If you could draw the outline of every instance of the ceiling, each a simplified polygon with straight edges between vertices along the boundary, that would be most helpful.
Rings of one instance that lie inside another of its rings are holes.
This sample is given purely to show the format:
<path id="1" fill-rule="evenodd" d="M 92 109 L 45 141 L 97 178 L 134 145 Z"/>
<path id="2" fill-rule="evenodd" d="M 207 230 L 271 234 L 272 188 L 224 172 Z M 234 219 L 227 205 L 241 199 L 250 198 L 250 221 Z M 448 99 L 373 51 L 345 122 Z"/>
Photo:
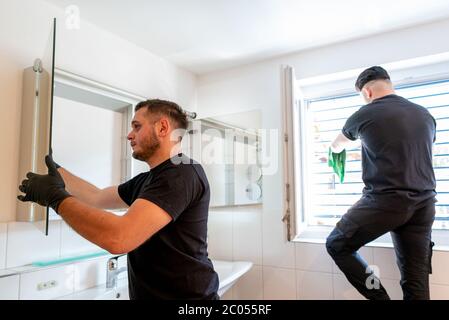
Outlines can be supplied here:
<path id="1" fill-rule="evenodd" d="M 45 0 L 63 9 L 75 4 L 79 8 L 81 20 L 86 20 L 197 74 L 201 74 L 262 60 L 281 55 L 306 49 L 439 20 L 449 18 L 449 0 L 380 0 L 372 1 L 348 0 L 159 0 Z"/>

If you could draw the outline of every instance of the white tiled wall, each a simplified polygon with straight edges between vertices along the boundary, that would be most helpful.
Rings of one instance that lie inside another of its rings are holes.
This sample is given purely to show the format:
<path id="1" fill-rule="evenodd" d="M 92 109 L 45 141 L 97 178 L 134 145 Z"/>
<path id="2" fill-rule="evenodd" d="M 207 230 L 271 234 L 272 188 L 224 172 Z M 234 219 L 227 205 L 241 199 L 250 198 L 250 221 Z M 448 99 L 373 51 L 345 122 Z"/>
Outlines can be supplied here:
<path id="1" fill-rule="evenodd" d="M 449 300 L 449 286 L 438 285 L 436 284 L 431 284 L 430 287 L 430 298 L 433 300 Z"/>
<path id="2" fill-rule="evenodd" d="M 5 269 L 4 275 L 0 274 L 0 300 L 5 299 L 21 299 L 30 300 L 53 299 L 62 297 L 77 291 L 81 291 L 99 285 L 104 284 L 106 280 L 106 265 L 107 259 L 111 256 L 105 256 L 85 261 L 62 265 L 58 265 L 41 268 L 33 268 L 23 267 L 12 269 Z M 119 267 L 126 265 L 126 255 L 121 262 L 119 258 Z M 7 275 L 7 270 L 19 272 L 17 274 Z M 48 285 L 50 282 L 57 283 L 54 287 Z M 43 284 L 47 284 L 45 289 L 41 288 Z M 126 271 L 121 277 L 126 277 Z"/>
<path id="3" fill-rule="evenodd" d="M 402 290 L 398 279 L 394 280 L 389 279 L 381 278 L 381 282 L 383 286 L 392 300 L 402 300 L 403 298 Z"/>
<path id="4" fill-rule="evenodd" d="M 240 212 L 236 212 L 232 209 L 224 209 L 220 212 L 212 212 L 209 222 L 209 251 L 214 258 L 252 261 L 254 265 L 250 272 L 243 276 L 229 292 L 225 295 L 227 299 L 364 299 L 350 284 L 328 254 L 324 244 L 310 243 L 288 243 L 283 225 L 278 214 L 263 211 L 261 207 L 255 209 L 242 207 Z M 379 268 L 381 281 L 392 299 L 402 299 L 402 291 L 399 283 L 400 277 L 393 248 L 370 247 L 362 247 L 359 252 L 368 264 Z M 446 271 L 449 265 L 449 252 L 435 251 L 433 255 L 433 273 L 430 278 L 431 286 L 431 297 L 435 299 L 449 299 L 449 275 Z"/>
<path id="5" fill-rule="evenodd" d="M 101 259 L 89 261 L 81 262 L 74 265 L 74 291 L 80 291 L 106 282 L 106 265 L 108 258 L 101 258 Z"/>
<path id="6" fill-rule="evenodd" d="M 265 266 L 263 267 L 264 289 L 264 299 L 273 300 L 292 300 L 296 299 L 296 285 L 297 287 L 296 278 L 296 273 L 295 269 L 288 269 Z"/>
<path id="7" fill-rule="evenodd" d="M 232 211 L 228 210 L 215 210 L 210 213 L 208 223 L 208 238 L 209 256 L 214 259 L 221 260 L 232 260 L 233 237 L 232 232 L 233 232 L 232 223 Z"/>
<path id="8" fill-rule="evenodd" d="M 220 298 L 220 300 L 233 300 L 233 287 L 232 287 L 226 291 Z"/>
<path id="9" fill-rule="evenodd" d="M 13 276 L 9 276 L 0 278 L 0 300 L 17 300 L 19 297 L 19 275 L 11 275 Z"/>
<path id="10" fill-rule="evenodd" d="M 240 300 L 263 300 L 263 271 L 262 267 L 256 265 L 247 273 L 234 285 L 233 290 L 233 299 Z"/>
<path id="11" fill-rule="evenodd" d="M 4 269 L 6 266 L 6 255 L 7 237 L 7 224 L 5 223 L 0 223 L 0 269 Z"/>
<path id="12" fill-rule="evenodd" d="M 67 266 L 59 267 L 21 274 L 20 279 L 20 299 L 22 300 L 52 299 L 72 293 L 74 290 L 74 268 L 72 264 Z M 44 289 L 39 289 L 39 285 L 44 283 L 48 284 L 53 281 L 55 282 L 55 286 Z"/>
<path id="13" fill-rule="evenodd" d="M 316 272 L 323 272 L 332 273 L 333 267 L 333 262 L 329 255 L 327 254 L 326 247 L 323 245 L 308 243 L 304 243 L 300 245 L 296 245 L 296 268 L 302 270 Z"/>
<path id="14" fill-rule="evenodd" d="M 344 275 L 340 274 L 335 274 L 334 273 L 333 278 L 334 300 L 364 300 L 364 297 L 349 283 Z"/>
<path id="15" fill-rule="evenodd" d="M 233 237 L 233 260 L 245 260 L 250 261 L 257 265 L 262 265 L 262 218 L 260 210 L 256 210 L 249 208 L 248 212 L 234 211 L 233 214 L 233 229 L 232 233 Z"/>
<path id="16" fill-rule="evenodd" d="M 261 267 L 263 262 L 262 239 L 262 205 L 256 205 L 254 206 L 246 206 L 216 209 L 210 210 L 208 229 L 208 242 L 209 254 L 211 259 L 235 260 L 253 261 L 253 266 L 250 271 L 243 276 L 230 290 L 226 292 L 222 299 L 249 299 L 260 300 L 264 298 L 263 289 L 263 268 Z"/>
<path id="17" fill-rule="evenodd" d="M 333 273 L 315 272 L 310 272 L 306 271 L 296 270 L 297 286 L 297 298 L 301 300 L 333 300 Z"/>
<path id="18" fill-rule="evenodd" d="M 50 221 L 49 230 L 49 235 L 45 236 L 33 223 L 19 222 L 0 223 L 0 299 L 51 299 L 72 293 L 76 290 L 83 290 L 104 283 L 106 279 L 106 261 L 108 257 L 98 258 L 83 262 L 78 262 L 61 266 L 53 266 L 42 268 L 29 266 L 33 262 L 43 260 L 52 260 L 62 257 L 75 256 L 82 253 L 93 252 L 99 252 L 99 248 L 80 237 L 61 220 Z M 37 284 L 53 281 L 57 283 L 56 287 L 38 291 Z M 126 266 L 126 256 L 118 260 L 120 266 Z M 126 277 L 126 273 L 122 273 L 119 278 Z"/>
<path id="19" fill-rule="evenodd" d="M 266 211 L 264 210 L 262 215 L 263 235 L 262 239 L 263 247 L 263 261 L 264 265 L 282 268 L 295 268 L 295 247 L 294 243 L 288 242 L 286 232 L 285 226 L 282 222 L 282 216 L 281 211 Z"/>
<path id="20" fill-rule="evenodd" d="M 61 221 L 61 244 L 60 253 L 62 257 L 71 256 L 88 252 L 98 251 L 102 250 L 101 248 L 83 238 L 77 233 L 69 226 L 63 221 Z"/>
<path id="21" fill-rule="evenodd" d="M 261 206 L 213 210 L 209 218 L 209 251 L 211 259 L 240 260 L 252 261 L 254 265 L 221 299 L 364 299 L 350 284 L 328 255 L 324 244 L 308 243 L 286 243 L 285 238 L 285 231 L 278 215 L 267 218 L 268 213 L 262 213 Z M 96 250 L 97 247 L 88 243 L 61 221 L 53 221 L 50 226 L 50 235 L 46 237 L 31 224 L 15 222 L 0 224 L 0 266 L 16 269 L 35 260 L 52 259 L 56 257 Z M 30 272 L 0 278 L 0 299 L 50 299 L 101 284 L 105 282 L 107 257 L 69 265 Z M 382 282 L 392 299 L 402 299 L 402 293 L 399 283 L 399 275 L 393 250 L 388 248 L 364 247 L 359 251 L 369 265 L 379 266 Z M 432 299 L 449 299 L 449 274 L 447 270 L 449 263 L 449 252 L 435 251 L 433 255 L 433 273 L 430 278 Z M 59 283 L 55 289 L 37 290 L 37 283 L 55 280 Z M 126 266 L 126 256 L 119 259 L 119 267 Z M 126 277 L 126 272 L 119 276 Z"/>
<path id="22" fill-rule="evenodd" d="M 434 250 L 432 258 L 432 273 L 430 277 L 430 282 L 434 284 L 443 285 L 449 286 L 449 252 L 435 251 Z M 447 299 L 449 299 L 449 295 L 447 295 Z"/>
<path id="23" fill-rule="evenodd" d="M 61 221 L 51 221 L 49 225 L 49 235 L 45 236 L 42 231 L 36 228 L 32 223 L 22 222 L 12 222 L 8 223 L 7 251 L 6 264 L 6 268 L 11 268 L 29 264 L 37 260 L 52 259 L 60 256 L 60 231 Z"/>
<path id="24" fill-rule="evenodd" d="M 396 263 L 396 259 L 394 251 L 392 249 L 384 248 L 373 248 L 373 252 L 374 256 L 373 264 L 379 268 L 380 274 L 380 278 L 391 279 L 397 280 L 400 279 L 400 275 L 398 267 Z"/>

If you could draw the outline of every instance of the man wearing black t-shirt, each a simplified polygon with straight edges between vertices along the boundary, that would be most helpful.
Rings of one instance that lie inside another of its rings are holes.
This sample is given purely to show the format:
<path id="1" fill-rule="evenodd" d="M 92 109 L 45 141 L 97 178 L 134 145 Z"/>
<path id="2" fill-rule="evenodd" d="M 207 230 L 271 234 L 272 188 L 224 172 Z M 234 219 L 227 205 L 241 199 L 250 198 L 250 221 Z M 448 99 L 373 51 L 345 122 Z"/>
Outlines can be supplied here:
<path id="1" fill-rule="evenodd" d="M 129 292 L 131 299 L 218 299 L 218 277 L 208 256 L 207 247 L 207 226 L 210 195 L 209 185 L 204 170 L 200 165 L 181 153 L 180 143 L 188 123 L 186 115 L 178 105 L 168 101 L 155 99 L 141 102 L 136 105 L 131 131 L 128 135 L 134 158 L 148 163 L 150 171 L 142 173 L 121 185 L 100 189 L 77 177 L 55 163 L 50 155 L 45 158 L 49 171 L 48 175 L 38 175 L 29 173 L 18 189 L 26 194 L 18 197 L 22 201 L 33 201 L 45 206 L 50 206 L 77 232 L 88 240 L 114 254 L 128 254 L 128 266 Z M 125 215 L 119 216 L 102 210 L 129 207 Z"/>
<path id="2" fill-rule="evenodd" d="M 356 82 L 356 88 L 368 103 L 348 118 L 341 132 L 331 145 L 332 152 L 339 153 L 352 141 L 360 138 L 362 145 L 362 178 L 365 185 L 361 199 L 348 210 L 338 223 L 327 239 L 326 245 L 328 252 L 353 286 L 364 296 L 369 299 L 388 300 L 389 296 L 374 272 L 357 252 L 361 247 L 389 231 L 392 237 L 398 265 L 401 273 L 401 284 L 404 299 L 429 299 L 429 273 L 431 273 L 431 258 L 432 252 L 431 229 L 435 214 L 435 189 L 436 185 L 432 162 L 432 145 L 435 140 L 436 124 L 435 120 L 425 108 L 396 95 L 388 74 L 383 68 L 376 66 L 367 69 L 360 74 Z"/>

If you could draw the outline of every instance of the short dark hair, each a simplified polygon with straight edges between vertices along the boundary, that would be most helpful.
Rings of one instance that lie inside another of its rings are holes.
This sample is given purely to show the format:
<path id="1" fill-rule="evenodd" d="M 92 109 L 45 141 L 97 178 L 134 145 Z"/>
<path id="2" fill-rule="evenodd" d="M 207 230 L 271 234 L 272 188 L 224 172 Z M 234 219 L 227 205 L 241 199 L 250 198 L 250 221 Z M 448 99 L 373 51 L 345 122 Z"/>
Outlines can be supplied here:
<path id="1" fill-rule="evenodd" d="M 164 115 L 170 118 L 175 125 L 175 129 L 182 129 L 186 130 L 188 125 L 188 121 L 187 116 L 183 109 L 177 104 L 173 102 L 165 100 L 157 99 L 151 99 L 139 102 L 135 107 L 135 112 L 142 108 L 146 107 L 147 111 L 152 114 L 159 115 Z"/>
<path id="2" fill-rule="evenodd" d="M 390 80 L 390 77 L 386 70 L 379 66 L 373 66 L 363 71 L 358 77 L 356 81 L 355 86 L 358 91 L 361 91 L 365 84 L 366 84 L 371 81 L 376 80 Z"/>

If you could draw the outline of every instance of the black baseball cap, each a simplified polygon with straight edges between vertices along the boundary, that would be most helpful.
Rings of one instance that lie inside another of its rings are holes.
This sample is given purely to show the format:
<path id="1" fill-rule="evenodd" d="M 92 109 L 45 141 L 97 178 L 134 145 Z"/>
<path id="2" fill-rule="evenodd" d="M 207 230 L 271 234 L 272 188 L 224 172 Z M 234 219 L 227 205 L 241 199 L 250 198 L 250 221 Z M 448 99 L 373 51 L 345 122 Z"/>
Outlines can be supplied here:
<path id="1" fill-rule="evenodd" d="M 390 76 L 388 74 L 386 70 L 379 66 L 373 66 L 363 71 L 358 77 L 356 81 L 355 86 L 358 91 L 361 91 L 364 85 L 370 81 L 383 79 L 384 80 L 390 80 Z"/>

